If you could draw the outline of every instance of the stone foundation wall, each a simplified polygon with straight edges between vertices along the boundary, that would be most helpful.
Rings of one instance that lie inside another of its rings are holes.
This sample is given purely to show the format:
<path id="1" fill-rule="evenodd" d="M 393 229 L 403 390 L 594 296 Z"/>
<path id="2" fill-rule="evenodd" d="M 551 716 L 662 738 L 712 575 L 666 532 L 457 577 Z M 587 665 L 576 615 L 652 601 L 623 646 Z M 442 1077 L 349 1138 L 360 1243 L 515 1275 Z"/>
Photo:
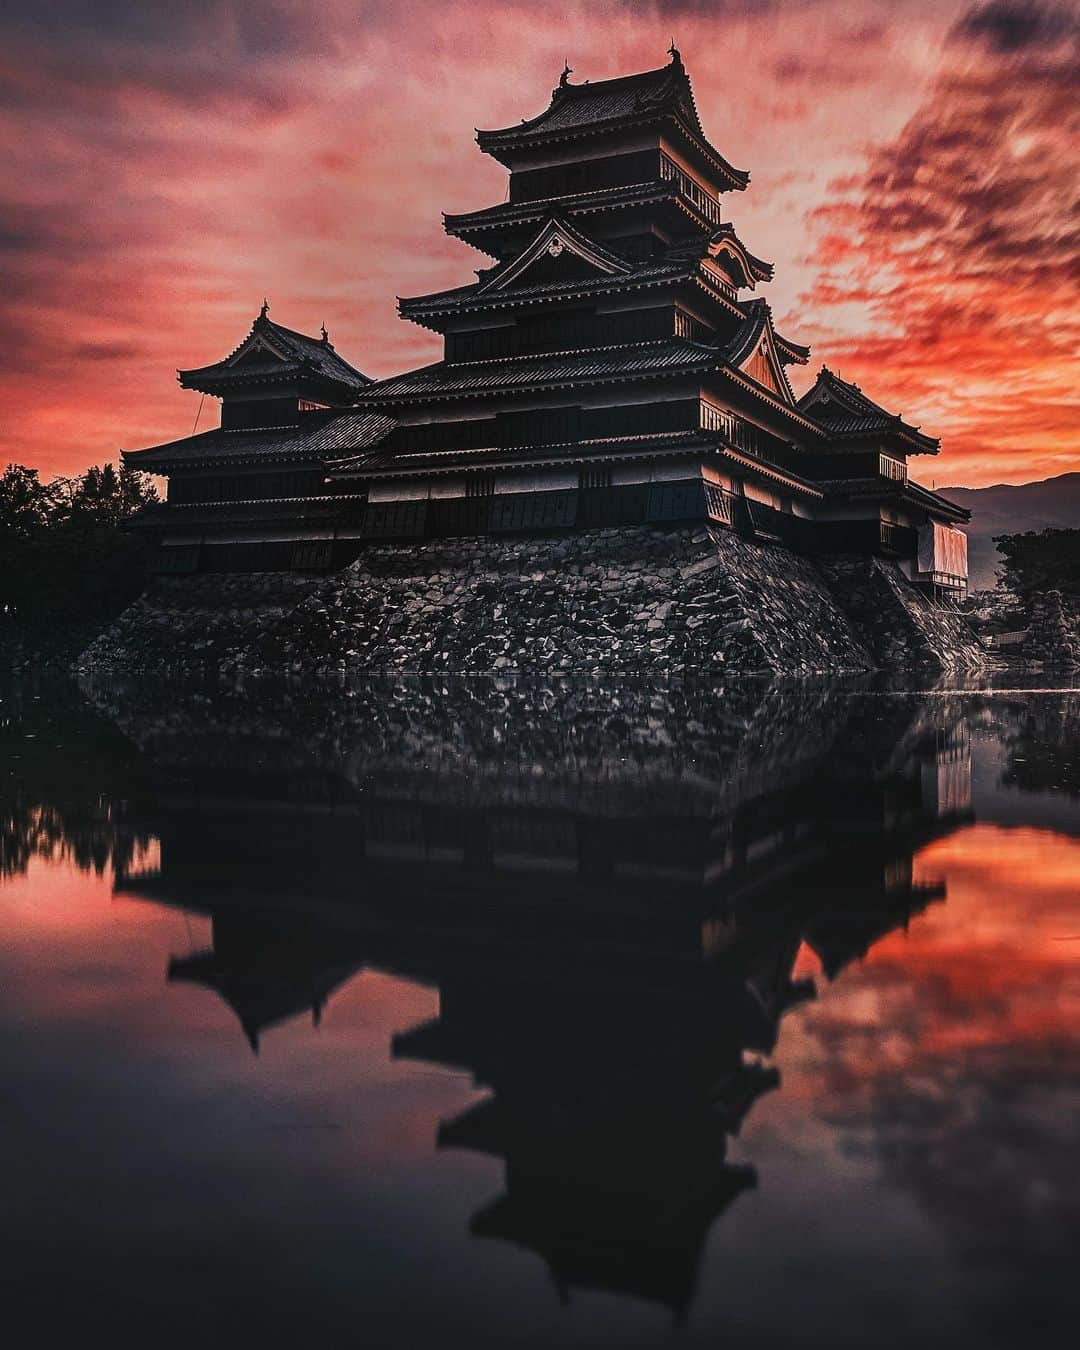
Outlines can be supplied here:
<path id="1" fill-rule="evenodd" d="M 964 616 L 951 607 L 933 604 L 893 563 L 878 558 L 836 557 L 822 560 L 821 569 L 828 578 L 835 597 L 866 642 L 877 666 L 884 668 L 911 667 L 952 674 L 985 670 L 989 664 L 988 654 Z"/>
<path id="2" fill-rule="evenodd" d="M 371 547 L 351 566 L 304 600 L 280 627 L 265 634 L 247 657 L 248 668 L 288 668 L 295 663 L 368 670 L 477 672 L 529 669 L 560 672 L 679 672 L 692 670 L 791 673 L 868 669 L 873 662 L 811 563 L 783 549 L 755 546 L 724 530 L 628 528 L 591 531 L 557 538 L 494 540 L 488 537 Z"/>
<path id="3" fill-rule="evenodd" d="M 833 560 L 827 567 L 777 546 L 753 544 L 727 530 L 690 526 L 670 529 L 627 527 L 553 537 L 504 539 L 481 537 L 371 546 L 345 571 L 314 580 L 289 574 L 208 575 L 162 579 L 82 654 L 80 669 L 146 670 L 208 668 L 234 672 L 341 671 L 437 673 L 493 672 L 803 674 L 863 671 L 884 665 L 922 664 L 947 672 L 975 668 L 983 651 L 959 616 L 932 608 L 895 570 L 874 560 Z"/>
<path id="4" fill-rule="evenodd" d="M 289 572 L 242 574 L 205 574 L 160 578 L 82 653 L 77 664 L 80 669 L 161 670 L 205 665 L 217 669 L 236 663 L 259 636 L 284 621 L 306 594 L 316 588 L 323 579 Z"/>

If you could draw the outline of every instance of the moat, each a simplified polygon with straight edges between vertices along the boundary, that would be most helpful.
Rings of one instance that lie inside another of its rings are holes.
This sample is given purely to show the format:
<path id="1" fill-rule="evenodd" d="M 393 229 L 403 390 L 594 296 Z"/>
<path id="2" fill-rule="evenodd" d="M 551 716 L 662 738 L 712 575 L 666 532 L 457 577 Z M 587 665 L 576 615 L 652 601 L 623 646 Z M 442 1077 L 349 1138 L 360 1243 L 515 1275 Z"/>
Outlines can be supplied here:
<path id="1" fill-rule="evenodd" d="M 731 682 L 447 678 L 225 683 L 89 678 L 81 685 L 26 680 L 0 687 L 0 996 L 6 1317 L 43 1345 L 97 1336 L 114 1345 L 619 1346 L 1018 1346 L 1062 1343 L 1080 1308 L 1073 1270 L 1080 1215 L 1076 1138 L 1080 1080 L 1080 688 L 1027 688 L 1003 673 L 966 688 L 873 681 Z"/>

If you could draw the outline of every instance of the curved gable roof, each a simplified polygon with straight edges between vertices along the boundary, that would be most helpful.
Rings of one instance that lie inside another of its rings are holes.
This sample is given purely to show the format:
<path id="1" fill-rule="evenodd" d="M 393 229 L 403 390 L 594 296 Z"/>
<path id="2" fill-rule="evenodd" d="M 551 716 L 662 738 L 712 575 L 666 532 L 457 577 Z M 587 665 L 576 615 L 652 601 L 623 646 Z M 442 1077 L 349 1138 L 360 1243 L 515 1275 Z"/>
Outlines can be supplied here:
<path id="1" fill-rule="evenodd" d="M 241 383 L 245 378 L 256 376 L 282 376 L 301 373 L 355 390 L 369 383 L 371 379 L 352 366 L 337 353 L 326 335 L 314 338 L 271 321 L 264 309 L 255 319 L 248 334 L 235 349 L 220 361 L 205 367 L 177 371 L 181 387 L 212 392 L 207 386 Z"/>
<path id="2" fill-rule="evenodd" d="M 710 157 L 730 188 L 741 190 L 749 184 L 749 174 L 732 166 L 707 140 L 702 127 L 689 77 L 674 46 L 670 64 L 665 67 L 602 81 L 574 84 L 569 81 L 570 70 L 565 70 L 546 110 L 536 116 L 505 128 L 476 131 L 479 148 L 504 162 L 510 152 L 554 140 L 574 138 L 664 117 L 673 117 L 696 145 Z"/>
<path id="3" fill-rule="evenodd" d="M 625 275 L 633 270 L 630 264 L 598 242 L 590 239 L 572 226 L 553 215 L 529 245 L 512 261 L 491 270 L 479 285 L 477 294 L 509 288 L 535 264 L 545 259 L 557 262 L 564 258 L 575 259 L 600 275 Z"/>
<path id="4" fill-rule="evenodd" d="M 856 437 L 877 435 L 893 437 L 904 441 L 912 453 L 938 453 L 941 441 L 920 431 L 918 427 L 904 421 L 900 415 L 890 413 L 864 394 L 859 386 L 845 381 L 823 366 L 814 385 L 799 401 L 799 407 L 834 437 Z"/>

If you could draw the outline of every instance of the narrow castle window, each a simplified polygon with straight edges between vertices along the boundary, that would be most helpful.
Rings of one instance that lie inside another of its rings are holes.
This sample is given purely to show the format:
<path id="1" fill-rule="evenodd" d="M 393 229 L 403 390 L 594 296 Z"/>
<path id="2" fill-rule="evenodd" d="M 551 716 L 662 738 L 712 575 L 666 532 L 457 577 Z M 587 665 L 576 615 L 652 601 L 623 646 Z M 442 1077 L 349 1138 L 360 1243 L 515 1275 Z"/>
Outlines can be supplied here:
<path id="1" fill-rule="evenodd" d="M 465 493 L 466 498 L 484 497 L 493 495 L 495 491 L 495 474 L 490 471 L 469 476 L 466 480 Z"/>

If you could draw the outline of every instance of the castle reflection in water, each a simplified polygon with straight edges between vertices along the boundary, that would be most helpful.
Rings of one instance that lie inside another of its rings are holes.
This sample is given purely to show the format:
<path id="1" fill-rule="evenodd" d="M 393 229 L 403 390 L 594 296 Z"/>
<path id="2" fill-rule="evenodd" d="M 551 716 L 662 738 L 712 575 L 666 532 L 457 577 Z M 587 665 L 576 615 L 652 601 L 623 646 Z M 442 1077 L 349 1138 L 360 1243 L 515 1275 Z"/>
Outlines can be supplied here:
<path id="1" fill-rule="evenodd" d="M 693 1298 L 704 1241 L 715 1219 L 757 1180 L 753 1167 L 728 1161 L 728 1143 L 761 1095 L 781 1086 L 771 1059 L 786 1011 L 818 994 L 809 967 L 828 982 L 945 893 L 942 883 L 912 880 L 915 853 L 972 818 L 969 726 L 956 700 L 850 696 L 841 691 L 467 681 L 369 684 L 330 704 L 295 691 L 202 695 L 140 689 L 95 692 L 142 749 L 150 770 L 126 827 L 161 844 L 117 872 L 116 892 L 210 917 L 212 946 L 170 960 L 167 979 L 206 986 L 232 1007 L 253 1050 L 275 1023 L 320 1013 L 335 991 L 364 968 L 390 972 L 438 989 L 438 1017 L 394 1035 L 392 1055 L 468 1071 L 487 1096 L 437 1129 L 439 1147 L 477 1150 L 505 1161 L 504 1192 L 472 1216 L 473 1233 L 516 1243 L 541 1255 L 561 1292 L 584 1286 L 659 1300 L 681 1318 Z"/>

